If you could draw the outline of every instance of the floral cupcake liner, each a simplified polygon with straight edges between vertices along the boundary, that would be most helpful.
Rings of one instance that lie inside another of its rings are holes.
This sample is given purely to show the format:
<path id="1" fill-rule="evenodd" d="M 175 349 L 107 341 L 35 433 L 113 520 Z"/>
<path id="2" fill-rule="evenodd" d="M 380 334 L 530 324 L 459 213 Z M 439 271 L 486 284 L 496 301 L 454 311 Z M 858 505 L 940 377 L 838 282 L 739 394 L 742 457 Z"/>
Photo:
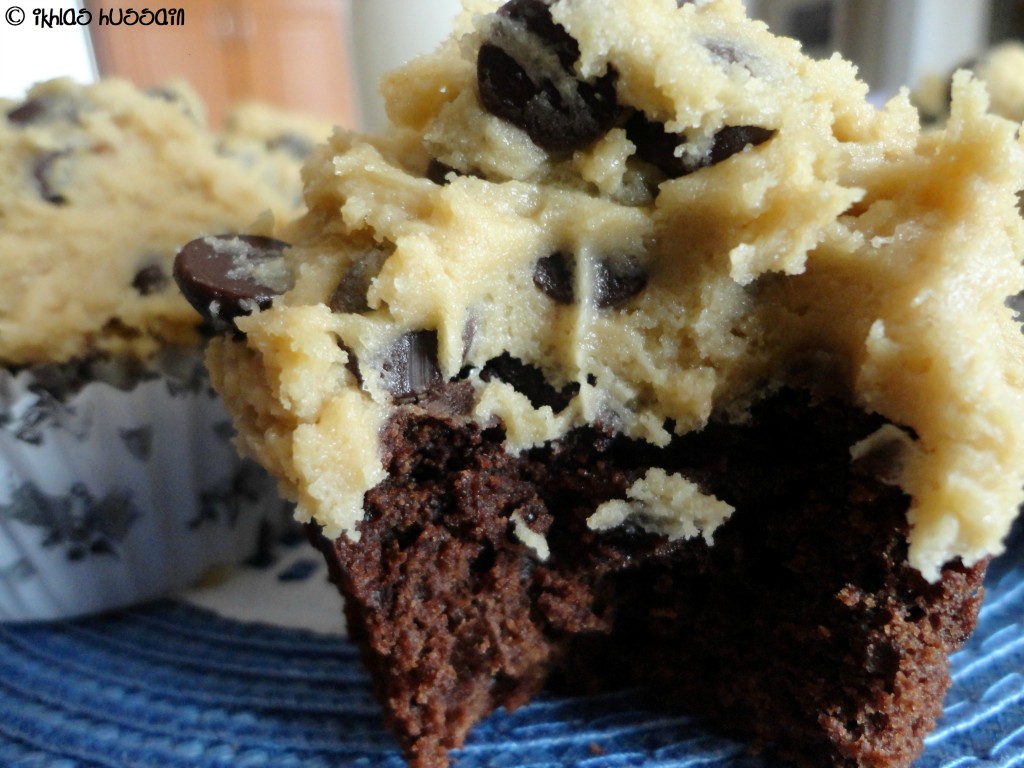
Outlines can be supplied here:
<path id="1" fill-rule="evenodd" d="M 269 477 L 252 462 L 240 458 L 230 441 L 232 432 L 228 415 L 209 386 L 199 353 L 171 355 L 146 368 L 119 364 L 84 369 L 60 366 L 15 373 L 0 369 L 0 621 L 46 620 L 91 614 L 136 604 L 193 585 L 210 573 L 250 558 L 291 525 L 290 506 L 280 500 Z"/>

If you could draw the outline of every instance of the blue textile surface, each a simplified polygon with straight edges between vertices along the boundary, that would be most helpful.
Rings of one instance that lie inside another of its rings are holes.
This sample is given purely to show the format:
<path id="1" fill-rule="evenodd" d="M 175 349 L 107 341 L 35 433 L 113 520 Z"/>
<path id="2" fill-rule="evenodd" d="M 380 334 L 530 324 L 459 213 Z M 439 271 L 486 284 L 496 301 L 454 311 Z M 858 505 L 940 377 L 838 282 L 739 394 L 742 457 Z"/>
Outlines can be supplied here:
<path id="1" fill-rule="evenodd" d="M 49 625 L 0 625 L 0 766 L 23 768 L 171 768 L 334 767 L 404 768 L 393 740 L 380 724 L 379 711 L 352 644 L 341 637 L 231 620 L 182 602 L 166 601 L 111 616 Z M 457 768 L 561 768 L 773 768 L 774 762 L 747 754 L 741 745 L 712 734 L 698 720 L 649 709 L 637 692 L 625 692 L 597 697 L 566 698 L 544 695 L 513 713 L 498 712 L 475 728 L 465 748 L 453 754 Z M 977 630 L 968 645 L 952 658 L 953 687 L 947 699 L 945 713 L 917 768 L 1024 767 L 1024 541 L 1015 541 L 1009 554 L 995 562 L 989 572 L 988 595 Z"/>

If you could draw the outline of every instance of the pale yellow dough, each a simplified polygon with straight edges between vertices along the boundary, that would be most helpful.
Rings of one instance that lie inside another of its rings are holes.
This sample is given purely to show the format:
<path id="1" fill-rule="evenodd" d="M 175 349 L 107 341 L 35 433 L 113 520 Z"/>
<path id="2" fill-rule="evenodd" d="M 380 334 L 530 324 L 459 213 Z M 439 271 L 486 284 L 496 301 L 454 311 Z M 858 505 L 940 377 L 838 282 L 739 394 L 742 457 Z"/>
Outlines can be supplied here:
<path id="1" fill-rule="evenodd" d="M 0 119 L 0 362 L 7 367 L 61 362 L 98 353 L 145 358 L 166 344 L 194 344 L 200 316 L 185 302 L 169 277 L 176 249 L 196 236 L 248 230 L 263 215 L 292 219 L 301 209 L 301 149 L 326 140 L 331 127 L 255 105 L 239 107 L 222 133 L 206 127 L 201 101 L 188 87 L 177 84 L 148 93 L 113 79 L 86 86 L 59 79 L 33 87 L 22 102 L 6 101 Z M 132 286 L 140 269 L 163 277 L 162 285 L 145 293 Z M 28 101 L 44 106 L 43 114 L 23 122 L 5 117 Z M 46 192 L 60 202 L 45 200 L 38 175 L 45 177 Z"/>
<path id="2" fill-rule="evenodd" d="M 633 158 L 635 148 L 618 126 L 581 151 L 554 155 L 536 146 L 524 131 L 481 109 L 474 62 L 495 4 L 473 2 L 450 41 L 388 77 L 383 86 L 394 128 L 376 139 L 338 131 L 306 167 L 308 214 L 282 230 L 295 286 L 268 310 L 238 322 L 247 340 L 221 339 L 210 350 L 211 373 L 237 419 L 243 447 L 275 472 L 305 518 L 315 518 L 330 535 L 356 535 L 363 493 L 383 478 L 378 430 L 397 407 L 379 372 L 390 347 L 404 332 L 435 330 L 443 376 L 466 373 L 476 392 L 475 417 L 502 420 L 512 452 L 553 439 L 597 419 L 633 437 L 662 446 L 676 432 L 699 430 L 714 413 L 742 419 L 750 402 L 782 385 L 805 387 L 884 415 L 908 438 L 895 481 L 910 495 L 911 563 L 931 580 L 953 556 L 972 562 L 997 552 L 1022 500 L 1024 481 L 1024 337 L 1004 299 L 1023 288 L 1024 234 L 1015 199 L 1024 178 L 1024 153 L 1014 124 L 989 113 L 985 89 L 963 73 L 954 83 L 952 115 L 942 132 L 921 133 L 916 111 L 903 93 L 878 110 L 851 65 L 837 58 L 817 62 L 746 16 L 740 0 L 712 0 L 678 6 L 675 0 L 558 0 L 551 14 L 579 43 L 581 78 L 616 69 L 618 99 L 704 148 L 722 126 L 755 125 L 775 131 L 771 139 L 687 176 L 666 180 Z M 604 510 L 594 525 L 655 510 L 655 529 L 711 537 L 728 510 L 678 480 L 647 477 L 632 499 Z M 482 365 L 504 352 L 541 369 L 554 387 L 576 382 L 580 391 L 562 412 L 537 408 L 507 385 L 478 377 Z M 622 306 L 598 308 L 588 278 L 601 254 L 627 255 L 647 271 L 646 287 Z M 576 302 L 559 305 L 533 284 L 534 264 L 557 250 L 576 254 Z M 340 280 L 372 264 L 365 313 L 332 312 L 328 305 Z M 459 170 L 443 186 L 424 178 L 431 158 Z M 348 367 L 350 353 L 358 359 L 361 381 Z"/>

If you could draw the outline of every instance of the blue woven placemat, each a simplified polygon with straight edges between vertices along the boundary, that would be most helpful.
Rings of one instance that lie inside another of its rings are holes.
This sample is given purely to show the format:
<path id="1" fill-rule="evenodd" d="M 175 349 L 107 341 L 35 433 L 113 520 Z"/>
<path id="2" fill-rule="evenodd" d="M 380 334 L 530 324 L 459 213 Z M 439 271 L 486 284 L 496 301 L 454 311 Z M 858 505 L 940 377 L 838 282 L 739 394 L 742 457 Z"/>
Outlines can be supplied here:
<path id="1" fill-rule="evenodd" d="M 404 768 L 393 739 L 381 726 L 378 709 L 352 643 L 341 636 L 230 619 L 188 603 L 168 600 L 116 615 L 57 624 L 0 627 L 0 766 L 159 768 L 339 767 Z M 571 765 L 586 768 L 769 768 L 773 762 L 747 755 L 742 745 L 714 735 L 695 719 L 649 710 L 638 693 L 625 692 L 600 697 L 566 698 L 544 695 L 514 713 L 497 713 L 475 728 L 465 748 L 453 754 L 458 768 L 558 768 Z M 1024 542 L 1019 541 L 990 569 L 987 599 L 978 629 L 968 645 L 952 659 L 954 684 L 946 703 L 946 714 L 929 740 L 918 768 L 1024 765 Z"/>

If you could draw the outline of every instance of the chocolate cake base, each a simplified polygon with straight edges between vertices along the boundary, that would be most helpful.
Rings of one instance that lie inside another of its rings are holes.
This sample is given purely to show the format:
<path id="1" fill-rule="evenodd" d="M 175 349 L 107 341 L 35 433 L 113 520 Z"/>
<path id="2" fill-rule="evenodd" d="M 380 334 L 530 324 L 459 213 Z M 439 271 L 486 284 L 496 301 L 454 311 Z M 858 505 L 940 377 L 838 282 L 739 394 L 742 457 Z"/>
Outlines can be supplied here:
<path id="1" fill-rule="evenodd" d="M 345 600 L 350 635 L 360 646 L 388 721 L 414 768 L 441 768 L 475 722 L 499 707 L 514 708 L 549 682 L 582 690 L 645 683 L 668 705 L 706 717 L 719 728 L 806 766 L 906 766 L 919 754 L 949 685 L 947 658 L 975 627 L 985 566 L 949 565 L 934 585 L 907 564 L 907 497 L 874 475 L 869 461 L 851 464 L 849 447 L 881 426 L 881 420 L 833 401 L 811 405 L 801 393 L 784 392 L 758 405 L 744 425 L 716 423 L 661 450 L 588 427 L 557 443 L 515 457 L 503 449 L 501 428 L 481 428 L 461 416 L 459 383 L 435 401 L 402 409 L 386 428 L 388 479 L 368 494 L 360 541 L 328 541 L 310 529 Z M 708 544 L 702 538 L 673 542 L 628 525 L 598 534 L 585 523 L 601 502 L 620 497 L 652 465 L 682 474 L 736 509 Z M 543 562 L 515 531 L 522 524 L 546 536 L 551 553 Z"/>

